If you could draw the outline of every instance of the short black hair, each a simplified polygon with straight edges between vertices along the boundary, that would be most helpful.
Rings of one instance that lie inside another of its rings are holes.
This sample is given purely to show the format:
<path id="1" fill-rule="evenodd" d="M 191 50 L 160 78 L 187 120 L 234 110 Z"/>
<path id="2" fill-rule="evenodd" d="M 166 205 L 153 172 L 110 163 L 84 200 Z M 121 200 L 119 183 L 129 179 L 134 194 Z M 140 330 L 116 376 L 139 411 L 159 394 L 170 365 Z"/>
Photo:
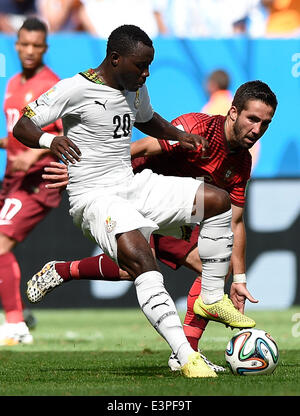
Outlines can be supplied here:
<path id="1" fill-rule="evenodd" d="M 23 23 L 21 27 L 20 27 L 18 31 L 18 36 L 22 29 L 26 29 L 28 31 L 41 31 L 45 33 L 45 35 L 46 37 L 48 33 L 48 29 L 46 24 L 42 21 L 35 17 L 28 17 Z"/>
<path id="2" fill-rule="evenodd" d="M 149 36 L 140 28 L 134 25 L 123 25 L 113 30 L 108 39 L 106 52 L 108 57 L 110 53 L 115 51 L 121 55 L 127 55 L 131 53 L 135 49 L 138 42 L 141 42 L 145 45 L 149 47 L 153 47 L 153 43 Z"/>
<path id="3" fill-rule="evenodd" d="M 243 84 L 238 88 L 233 98 L 232 105 L 236 107 L 239 114 L 244 109 L 246 105 L 249 100 L 259 100 L 272 107 L 275 113 L 278 102 L 276 96 L 267 84 L 259 80 L 250 81 Z"/>

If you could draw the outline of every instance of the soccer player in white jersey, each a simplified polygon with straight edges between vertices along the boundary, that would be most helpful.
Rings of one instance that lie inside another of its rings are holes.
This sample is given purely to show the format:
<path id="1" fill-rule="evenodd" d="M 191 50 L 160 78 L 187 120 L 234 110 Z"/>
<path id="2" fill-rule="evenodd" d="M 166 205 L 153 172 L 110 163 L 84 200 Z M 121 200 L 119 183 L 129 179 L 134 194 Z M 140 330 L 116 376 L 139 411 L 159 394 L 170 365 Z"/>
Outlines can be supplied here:
<path id="1" fill-rule="evenodd" d="M 150 169 L 134 175 L 131 167 L 130 152 L 131 133 L 133 125 L 146 134 L 164 140 L 177 140 L 185 147 L 192 149 L 202 146 L 204 155 L 207 148 L 207 141 L 199 136 L 181 131 L 155 113 L 151 106 L 145 82 L 149 74 L 149 67 L 154 57 L 154 50 L 151 39 L 138 26 L 124 25 L 114 30 L 108 38 L 106 58 L 95 70 L 91 69 L 62 81 L 25 108 L 23 116 L 14 127 L 14 136 L 27 146 L 35 148 L 48 148 L 68 165 L 69 177 L 68 191 L 70 203 L 70 211 L 75 223 L 82 228 L 84 234 L 91 238 L 134 279 L 139 304 L 151 324 L 177 354 L 184 375 L 188 377 L 216 377 L 216 373 L 202 360 L 199 353 L 192 350 L 185 336 L 174 303 L 164 287 L 163 279 L 148 242 L 152 232 L 159 229 L 161 233 L 172 233 L 179 225 L 201 222 L 199 254 L 203 264 L 202 279 L 207 283 L 206 302 L 218 305 L 220 310 L 229 308 L 246 327 L 255 326 L 255 322 L 224 302 L 224 282 L 229 266 L 232 247 L 231 214 L 230 200 L 227 192 L 191 178 L 167 177 L 155 174 Z M 60 283 L 50 264 L 43 270 L 32 283 L 32 293 L 50 289 Z M 64 136 L 53 136 L 42 132 L 41 127 L 59 118 L 63 120 Z"/>

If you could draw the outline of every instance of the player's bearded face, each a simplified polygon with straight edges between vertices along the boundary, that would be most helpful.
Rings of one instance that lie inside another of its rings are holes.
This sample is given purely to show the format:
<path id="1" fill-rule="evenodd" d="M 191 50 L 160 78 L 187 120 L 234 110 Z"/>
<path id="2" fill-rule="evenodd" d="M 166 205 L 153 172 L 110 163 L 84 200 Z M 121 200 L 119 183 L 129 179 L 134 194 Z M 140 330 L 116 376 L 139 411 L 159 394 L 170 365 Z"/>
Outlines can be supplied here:
<path id="1" fill-rule="evenodd" d="M 43 56 L 47 49 L 45 37 L 45 33 L 41 31 L 29 31 L 25 29 L 22 29 L 19 34 L 19 36 L 16 45 L 16 49 L 19 55 L 20 60 L 23 68 L 26 69 L 34 69 L 40 66 L 42 62 Z"/>
<path id="2" fill-rule="evenodd" d="M 154 57 L 154 49 L 149 47 L 145 45 L 140 42 L 134 52 L 128 56 L 124 56 L 120 57 L 118 73 L 119 83 L 122 88 L 131 91 L 136 91 L 143 86 L 147 78 L 150 74 L 149 69 Z"/>
<path id="3" fill-rule="evenodd" d="M 263 135 L 266 131 L 271 121 L 274 114 L 273 108 L 259 100 L 250 100 L 242 111 L 238 114 L 236 119 L 233 125 L 233 130 L 236 144 L 241 147 L 250 149 Z"/>

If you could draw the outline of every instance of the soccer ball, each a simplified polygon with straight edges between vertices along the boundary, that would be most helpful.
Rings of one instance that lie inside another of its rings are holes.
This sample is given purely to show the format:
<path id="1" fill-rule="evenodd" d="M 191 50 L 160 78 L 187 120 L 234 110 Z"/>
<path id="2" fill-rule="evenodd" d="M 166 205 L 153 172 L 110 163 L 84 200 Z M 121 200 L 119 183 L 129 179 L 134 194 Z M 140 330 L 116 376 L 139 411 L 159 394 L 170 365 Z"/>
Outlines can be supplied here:
<path id="1" fill-rule="evenodd" d="M 238 375 L 262 375 L 274 373 L 273 372 L 278 364 L 279 354 L 278 348 L 274 340 L 266 331 L 258 329 L 246 329 L 239 332 L 228 342 L 225 354 L 226 361 L 233 374 Z"/>

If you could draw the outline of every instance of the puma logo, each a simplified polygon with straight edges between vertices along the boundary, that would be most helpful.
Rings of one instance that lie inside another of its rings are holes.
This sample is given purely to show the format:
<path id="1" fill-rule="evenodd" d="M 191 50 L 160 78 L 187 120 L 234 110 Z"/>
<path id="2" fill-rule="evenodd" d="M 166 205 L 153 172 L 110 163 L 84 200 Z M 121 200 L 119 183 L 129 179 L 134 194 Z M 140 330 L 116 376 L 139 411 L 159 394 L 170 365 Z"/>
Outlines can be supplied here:
<path id="1" fill-rule="evenodd" d="M 103 107 L 104 109 L 105 110 L 106 110 L 106 106 L 107 100 L 103 103 L 100 102 L 95 100 L 94 103 L 99 105 Z"/>
<path id="2" fill-rule="evenodd" d="M 159 306 L 165 305 L 166 306 L 170 306 L 167 302 L 167 301 L 154 305 L 155 306 L 151 307 L 152 310 Z"/>

